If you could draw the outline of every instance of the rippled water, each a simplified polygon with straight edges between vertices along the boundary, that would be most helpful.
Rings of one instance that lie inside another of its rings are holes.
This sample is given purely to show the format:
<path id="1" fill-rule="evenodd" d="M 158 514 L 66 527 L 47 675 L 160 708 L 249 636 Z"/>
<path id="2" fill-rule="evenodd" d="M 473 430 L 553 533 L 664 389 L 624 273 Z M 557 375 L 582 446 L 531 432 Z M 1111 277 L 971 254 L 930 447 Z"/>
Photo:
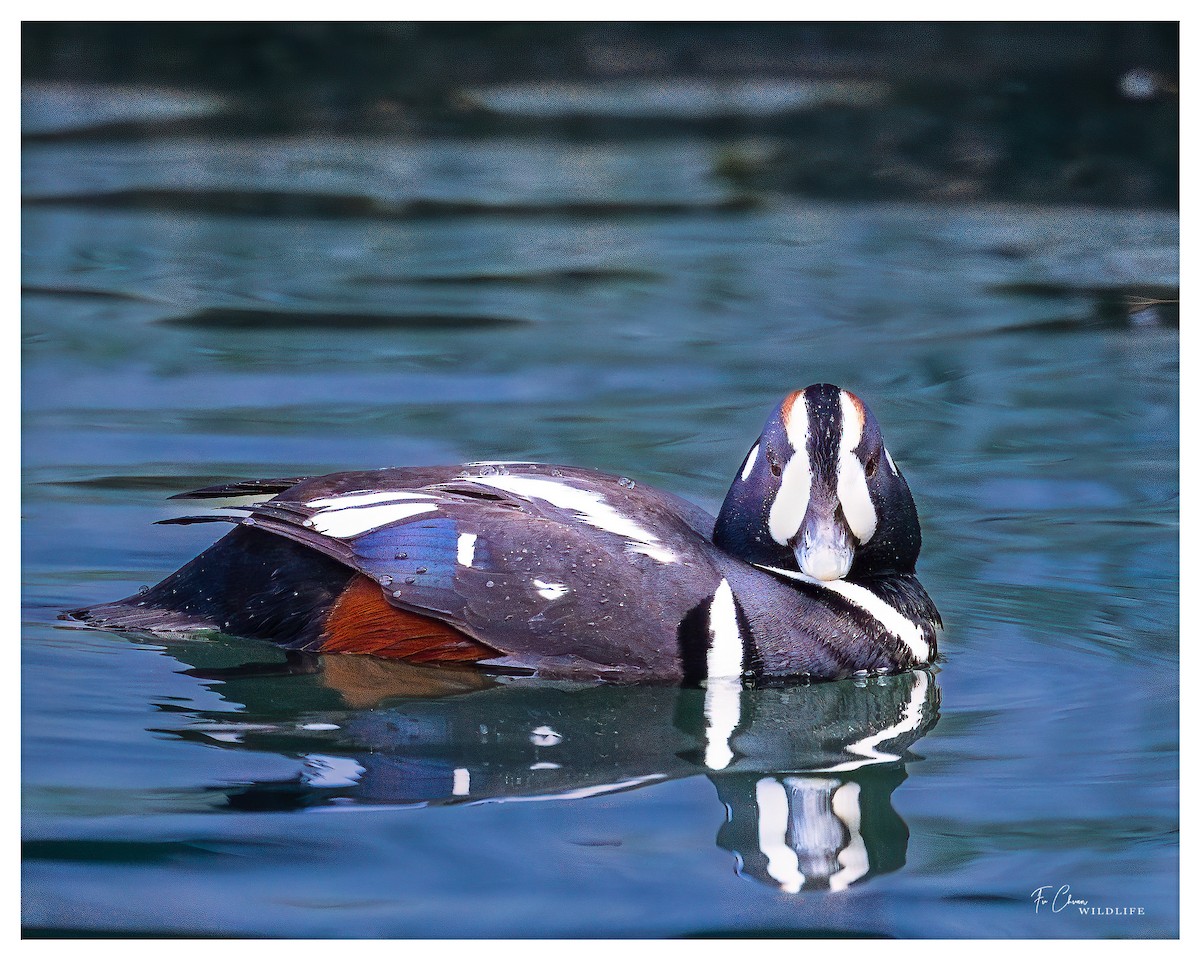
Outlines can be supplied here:
<path id="1" fill-rule="evenodd" d="M 496 141 L 399 143 L 325 140 L 28 143 L 24 150 L 23 714 L 24 922 L 30 931 L 392 936 L 815 934 L 914 936 L 1176 936 L 1178 928 L 1178 305 L 1148 302 L 1177 287 L 1178 218 L 1160 212 L 842 205 L 731 196 L 711 175 L 714 147 L 686 140 L 605 146 Z M 848 386 L 870 402 L 913 488 L 926 532 L 921 576 L 945 617 L 944 659 L 931 674 L 742 694 L 740 725 L 722 752 L 696 692 L 505 683 L 354 658 L 327 658 L 318 670 L 250 641 L 147 642 L 59 625 L 58 610 L 125 595 L 167 573 L 212 541 L 211 528 L 149 526 L 172 512 L 164 497 L 215 480 L 488 458 L 557 461 L 612 470 L 715 507 L 770 406 L 787 391 L 821 379 Z M 1035 909 L 1034 888 L 1065 885 L 1095 908 L 1143 908 L 1133 915 Z"/>

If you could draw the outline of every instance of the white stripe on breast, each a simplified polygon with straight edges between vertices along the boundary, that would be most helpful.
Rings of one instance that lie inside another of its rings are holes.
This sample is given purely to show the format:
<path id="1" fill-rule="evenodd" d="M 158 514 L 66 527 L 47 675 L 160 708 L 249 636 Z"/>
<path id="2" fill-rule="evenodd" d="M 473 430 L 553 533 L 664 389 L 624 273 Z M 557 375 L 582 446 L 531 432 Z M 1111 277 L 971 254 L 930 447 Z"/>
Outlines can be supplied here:
<path id="1" fill-rule="evenodd" d="M 705 764 L 712 770 L 724 769 L 733 760 L 733 751 L 728 742 L 741 721 L 741 699 L 744 652 L 744 640 L 740 632 L 732 589 L 727 580 L 722 579 L 709 604 L 709 646 L 706 659 L 706 689 L 704 707 L 706 726 Z"/>
<path id="2" fill-rule="evenodd" d="M 723 579 L 713 595 L 709 608 L 709 623 L 710 643 L 707 655 L 707 678 L 740 678 L 743 672 L 744 642 L 740 632 L 732 589 L 727 580 Z"/>
<path id="3" fill-rule="evenodd" d="M 920 626 L 907 618 L 895 608 L 863 586 L 843 580 L 822 582 L 822 586 L 837 593 L 868 613 L 882 625 L 888 632 L 897 637 L 908 647 L 916 663 L 923 666 L 930 658 L 930 646 Z"/>
<path id="4" fill-rule="evenodd" d="M 836 593 L 873 617 L 887 632 L 901 641 L 908 647 L 917 665 L 926 665 L 930 656 L 930 646 L 921 627 L 907 618 L 896 609 L 864 587 L 844 580 L 821 581 L 797 571 L 791 571 L 765 565 L 755 564 L 760 568 L 800 582 L 808 583 Z"/>

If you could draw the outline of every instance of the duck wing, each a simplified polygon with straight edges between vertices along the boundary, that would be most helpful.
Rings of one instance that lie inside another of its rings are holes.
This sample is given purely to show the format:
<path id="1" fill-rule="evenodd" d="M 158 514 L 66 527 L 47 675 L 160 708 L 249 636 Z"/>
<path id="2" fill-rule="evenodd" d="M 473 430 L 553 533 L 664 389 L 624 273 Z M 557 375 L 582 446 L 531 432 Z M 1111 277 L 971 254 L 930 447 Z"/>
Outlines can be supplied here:
<path id="1" fill-rule="evenodd" d="M 682 624 L 691 610 L 711 597 L 722 578 L 706 551 L 713 518 L 684 501 L 614 476 L 570 468 L 535 465 L 462 467 L 397 469 L 323 477 L 301 483 L 250 509 L 241 523 L 290 540 L 335 559 L 370 579 L 389 606 L 436 619 L 498 652 L 484 664 L 564 676 L 601 676 L 619 672 L 623 679 L 676 679 L 681 669 Z"/>

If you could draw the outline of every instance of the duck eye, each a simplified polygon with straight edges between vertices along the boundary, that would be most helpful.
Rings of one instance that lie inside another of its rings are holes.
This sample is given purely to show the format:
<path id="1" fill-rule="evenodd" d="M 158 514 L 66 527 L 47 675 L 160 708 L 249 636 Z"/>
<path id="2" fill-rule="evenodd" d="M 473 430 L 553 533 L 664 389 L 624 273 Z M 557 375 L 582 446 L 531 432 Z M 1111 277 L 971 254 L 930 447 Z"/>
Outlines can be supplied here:
<path id="1" fill-rule="evenodd" d="M 879 455 L 874 453 L 867 461 L 865 465 L 865 475 L 868 479 L 872 478 L 876 475 L 879 465 Z"/>
<path id="2" fill-rule="evenodd" d="M 767 457 L 771 473 L 776 477 L 780 477 L 782 472 L 782 468 L 774 451 L 768 450 Z"/>

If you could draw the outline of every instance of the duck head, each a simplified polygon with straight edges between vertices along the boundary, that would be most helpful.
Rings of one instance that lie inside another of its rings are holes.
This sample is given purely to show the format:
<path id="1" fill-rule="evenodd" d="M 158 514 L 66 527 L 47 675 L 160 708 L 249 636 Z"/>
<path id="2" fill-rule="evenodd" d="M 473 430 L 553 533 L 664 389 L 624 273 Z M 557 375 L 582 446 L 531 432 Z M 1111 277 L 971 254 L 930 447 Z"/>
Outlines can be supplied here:
<path id="1" fill-rule="evenodd" d="M 829 384 L 816 384 L 790 394 L 773 410 L 760 437 L 752 446 L 722 505 L 714 531 L 714 545 L 748 563 L 800 574 L 819 581 L 854 580 L 887 573 L 913 573 L 922 541 L 917 513 L 907 484 L 887 451 L 878 422 L 864 402 L 854 394 Z"/>

